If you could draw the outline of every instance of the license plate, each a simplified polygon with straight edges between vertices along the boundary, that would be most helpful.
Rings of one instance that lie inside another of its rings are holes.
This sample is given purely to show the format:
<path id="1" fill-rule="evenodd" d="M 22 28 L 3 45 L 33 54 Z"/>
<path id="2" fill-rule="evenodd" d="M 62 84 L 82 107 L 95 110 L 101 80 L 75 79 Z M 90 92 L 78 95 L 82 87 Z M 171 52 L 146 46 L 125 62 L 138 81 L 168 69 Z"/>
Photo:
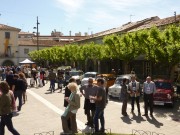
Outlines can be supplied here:
<path id="1" fill-rule="evenodd" d="M 158 101 L 154 101 L 154 104 L 157 105 L 164 105 L 164 102 Z"/>

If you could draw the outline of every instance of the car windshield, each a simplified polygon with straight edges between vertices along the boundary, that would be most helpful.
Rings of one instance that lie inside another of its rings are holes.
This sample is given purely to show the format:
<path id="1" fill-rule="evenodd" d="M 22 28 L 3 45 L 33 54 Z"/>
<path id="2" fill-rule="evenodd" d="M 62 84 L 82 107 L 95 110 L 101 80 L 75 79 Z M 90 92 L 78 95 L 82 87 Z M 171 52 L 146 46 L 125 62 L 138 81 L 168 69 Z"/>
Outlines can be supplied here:
<path id="1" fill-rule="evenodd" d="M 103 79 L 107 80 L 107 77 L 103 76 L 104 77 L 98 76 L 97 75 L 96 80 L 100 78 L 105 78 Z"/>
<path id="2" fill-rule="evenodd" d="M 171 83 L 167 82 L 160 82 L 156 81 L 155 84 L 157 89 L 171 89 L 172 87 Z"/>
<path id="3" fill-rule="evenodd" d="M 89 78 L 90 77 L 95 78 L 96 76 L 96 74 L 86 74 L 85 73 L 84 78 Z"/>
<path id="4" fill-rule="evenodd" d="M 122 84 L 123 78 L 117 78 L 115 82 L 115 84 Z M 127 82 L 128 85 L 129 81 L 129 79 Z"/>

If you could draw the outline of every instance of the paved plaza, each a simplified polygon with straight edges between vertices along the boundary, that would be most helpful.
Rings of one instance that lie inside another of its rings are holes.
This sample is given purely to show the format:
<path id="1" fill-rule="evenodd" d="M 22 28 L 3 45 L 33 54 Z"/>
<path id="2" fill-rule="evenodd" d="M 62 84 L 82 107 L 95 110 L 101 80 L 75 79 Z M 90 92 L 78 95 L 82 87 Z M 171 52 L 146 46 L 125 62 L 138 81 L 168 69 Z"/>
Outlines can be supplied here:
<path id="1" fill-rule="evenodd" d="M 22 106 L 22 110 L 15 115 L 13 118 L 14 127 L 19 131 L 21 135 L 33 135 L 36 133 L 54 131 L 54 135 L 59 135 L 62 130 L 61 120 L 60 116 L 64 111 L 63 103 L 64 95 L 64 90 L 61 94 L 58 89 L 54 93 L 48 92 L 49 87 L 49 83 L 43 87 L 39 88 L 29 88 L 27 91 L 27 102 Z M 154 118 L 148 117 L 138 116 L 136 105 L 135 108 L 134 115 L 130 113 L 131 107 L 129 102 L 128 105 L 127 111 L 129 115 L 128 117 L 123 117 L 121 114 L 121 109 L 122 103 L 117 100 L 110 100 L 105 110 L 105 125 L 109 132 L 115 133 L 119 133 L 132 134 L 132 130 L 143 130 L 147 132 L 161 133 L 167 135 L 180 135 L 180 100 L 177 100 L 176 104 L 174 108 L 158 106 L 154 107 Z M 83 107 L 84 97 L 81 97 L 81 107 L 77 113 L 77 120 L 78 128 L 80 132 L 86 132 L 92 130 L 85 125 L 86 121 L 86 117 L 84 113 Z M 143 106 L 143 102 L 140 102 L 142 115 L 144 112 Z M 11 135 L 11 133 L 6 129 L 6 135 Z"/>

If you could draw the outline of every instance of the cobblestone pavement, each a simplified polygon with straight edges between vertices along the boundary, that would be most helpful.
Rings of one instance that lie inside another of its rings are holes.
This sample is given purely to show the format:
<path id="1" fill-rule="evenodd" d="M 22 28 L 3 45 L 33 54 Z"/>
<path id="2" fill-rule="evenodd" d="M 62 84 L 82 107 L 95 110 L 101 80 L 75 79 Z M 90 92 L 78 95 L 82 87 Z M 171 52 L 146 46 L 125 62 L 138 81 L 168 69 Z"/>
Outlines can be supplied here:
<path id="1" fill-rule="evenodd" d="M 54 135 L 58 135 L 62 132 L 62 128 L 60 116 L 64 112 L 63 102 L 64 96 L 63 91 L 61 94 L 58 89 L 54 93 L 48 92 L 49 87 L 49 83 L 43 87 L 39 88 L 29 88 L 27 91 L 27 102 L 23 106 L 21 111 L 16 114 L 13 118 L 13 123 L 15 128 L 23 135 L 34 135 L 34 133 L 39 133 L 43 132 L 54 131 Z M 180 135 L 180 100 L 177 100 L 175 107 L 173 108 L 161 106 L 154 106 L 154 118 L 138 116 L 137 111 L 135 105 L 135 114 L 130 114 L 131 107 L 129 102 L 128 104 L 127 111 L 129 115 L 128 117 L 123 117 L 121 114 L 121 109 L 122 103 L 117 100 L 110 100 L 105 110 L 105 122 L 106 128 L 110 131 L 114 133 L 120 133 L 131 134 L 132 131 L 139 130 L 154 132 L 153 135 L 157 135 L 156 133 L 161 133 L 167 135 Z M 91 129 L 85 126 L 86 121 L 86 117 L 84 113 L 83 107 L 84 97 L 81 97 L 81 107 L 77 113 L 77 119 L 78 129 L 84 132 L 90 131 Z M 141 106 L 141 113 L 144 114 L 143 104 L 142 100 L 140 104 Z M 6 135 L 11 135 L 11 133 L 6 129 Z"/>

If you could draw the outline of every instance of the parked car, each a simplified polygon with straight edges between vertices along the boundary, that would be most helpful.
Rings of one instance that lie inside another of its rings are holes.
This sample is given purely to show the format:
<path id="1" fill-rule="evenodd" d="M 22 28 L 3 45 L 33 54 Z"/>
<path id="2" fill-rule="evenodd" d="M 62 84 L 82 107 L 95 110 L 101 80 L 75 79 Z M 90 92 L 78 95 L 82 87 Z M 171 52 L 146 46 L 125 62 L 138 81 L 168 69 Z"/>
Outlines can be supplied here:
<path id="1" fill-rule="evenodd" d="M 88 80 L 90 76 L 91 77 L 95 80 L 95 79 L 98 74 L 97 72 L 86 72 L 84 75 L 82 81 L 81 79 L 81 84 L 82 86 L 88 84 Z"/>
<path id="2" fill-rule="evenodd" d="M 156 92 L 155 92 L 153 101 L 154 105 L 161 105 L 170 104 L 173 108 L 174 102 L 174 88 L 172 82 L 170 80 L 162 79 L 157 79 L 153 80 L 155 82 L 156 88 Z"/>
<path id="3" fill-rule="evenodd" d="M 109 98 L 113 98 L 111 97 L 115 98 L 119 98 L 121 90 L 121 85 L 124 77 L 125 78 L 128 80 L 128 81 L 127 85 L 130 81 L 131 79 L 131 75 L 133 74 L 127 74 L 123 75 L 119 75 L 116 79 L 114 85 L 113 84 L 110 88 L 109 86 L 108 93 Z"/>
<path id="4" fill-rule="evenodd" d="M 73 71 L 69 71 L 70 76 L 76 79 L 76 81 L 78 85 L 81 84 L 81 81 L 83 77 L 83 71 L 79 70 L 71 70 Z"/>
<path id="5" fill-rule="evenodd" d="M 93 84 L 97 84 L 97 79 L 100 78 L 104 78 L 106 82 L 106 84 L 104 85 L 106 85 L 105 88 L 106 86 L 107 91 L 109 87 L 113 85 L 116 79 L 116 76 L 113 74 L 98 74 L 96 78 L 93 82 Z"/>

